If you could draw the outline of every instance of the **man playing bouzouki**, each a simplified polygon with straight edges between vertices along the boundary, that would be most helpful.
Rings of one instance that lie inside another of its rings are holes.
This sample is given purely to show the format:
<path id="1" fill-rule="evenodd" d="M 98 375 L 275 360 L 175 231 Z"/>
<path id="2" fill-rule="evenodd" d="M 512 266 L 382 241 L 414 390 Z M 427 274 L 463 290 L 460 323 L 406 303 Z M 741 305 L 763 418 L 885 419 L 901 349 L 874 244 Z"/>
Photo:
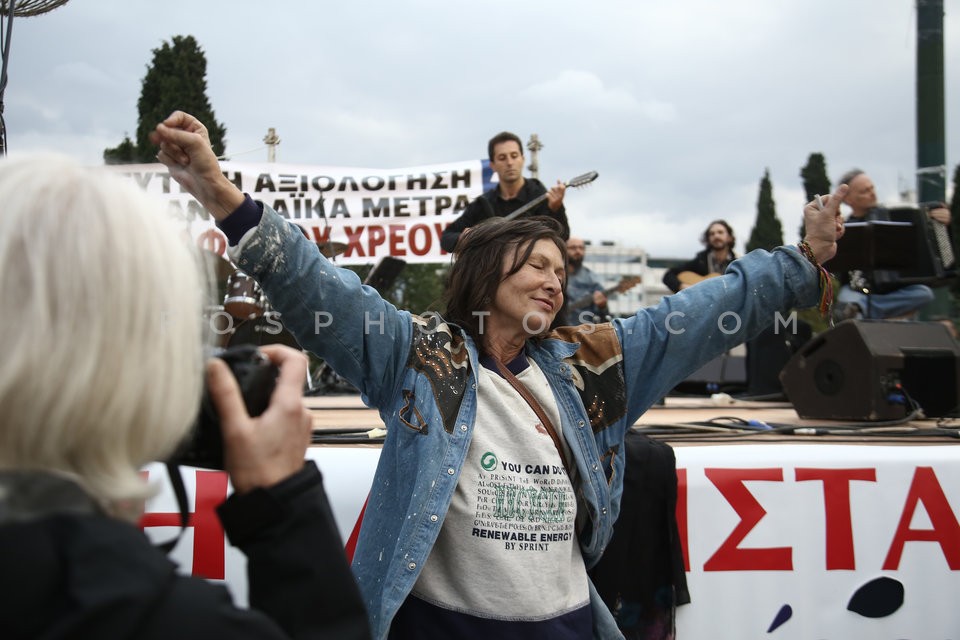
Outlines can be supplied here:
<path id="1" fill-rule="evenodd" d="M 697 253 L 695 257 L 691 260 L 668 270 L 663 277 L 663 282 L 671 291 L 675 293 L 707 278 L 722 275 L 730 263 L 737 257 L 733 249 L 735 242 L 734 232 L 729 224 L 723 220 L 715 220 L 708 225 L 701 238 L 701 242 L 705 245 L 705 249 Z"/>
<path id="2" fill-rule="evenodd" d="M 503 132 L 493 137 L 488 143 L 489 166 L 499 176 L 499 184 L 472 201 L 458 218 L 446 228 L 441 237 L 441 247 L 452 254 L 461 235 L 471 227 L 489 218 L 500 216 L 504 217 L 545 193 L 547 197 L 528 213 L 532 215 L 545 215 L 556 219 L 562 226 L 562 236 L 565 240 L 569 235 L 569 227 L 563 200 L 566 187 L 561 180 L 548 190 L 538 179 L 523 177 L 524 163 L 523 146 L 518 136 L 508 132 Z"/>

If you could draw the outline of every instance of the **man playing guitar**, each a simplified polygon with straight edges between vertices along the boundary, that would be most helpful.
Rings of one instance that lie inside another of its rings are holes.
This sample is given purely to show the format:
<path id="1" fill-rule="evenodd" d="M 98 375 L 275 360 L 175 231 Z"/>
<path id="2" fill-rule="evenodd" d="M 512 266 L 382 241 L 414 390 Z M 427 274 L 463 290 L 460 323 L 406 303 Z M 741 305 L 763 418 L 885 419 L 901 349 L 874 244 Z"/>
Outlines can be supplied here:
<path id="1" fill-rule="evenodd" d="M 602 318 L 608 314 L 606 296 L 603 291 L 603 287 L 599 280 L 588 267 L 583 265 L 585 254 L 585 242 L 582 238 L 571 236 L 567 241 L 567 278 L 565 300 L 569 306 L 569 301 L 579 299 L 590 294 L 592 298 L 586 307 L 577 309 L 567 308 L 568 316 L 566 324 L 575 325 L 590 321 L 594 321 L 598 316 Z"/>
<path id="2" fill-rule="evenodd" d="M 564 314 L 558 314 L 556 323 L 572 326 L 609 321 L 610 311 L 607 304 L 608 296 L 624 292 L 641 282 L 640 276 L 623 276 L 615 286 L 604 288 L 599 277 L 583 263 L 586 249 L 585 241 L 579 237 L 571 236 L 567 241 L 567 279 L 564 296 Z"/>
<path id="3" fill-rule="evenodd" d="M 707 247 L 691 260 L 668 270 L 663 277 L 663 283 L 674 293 L 693 285 L 704 279 L 723 274 L 729 264 L 737 257 L 733 249 L 735 242 L 735 237 L 731 226 L 725 220 L 715 220 L 708 225 L 701 238 L 702 243 Z"/>

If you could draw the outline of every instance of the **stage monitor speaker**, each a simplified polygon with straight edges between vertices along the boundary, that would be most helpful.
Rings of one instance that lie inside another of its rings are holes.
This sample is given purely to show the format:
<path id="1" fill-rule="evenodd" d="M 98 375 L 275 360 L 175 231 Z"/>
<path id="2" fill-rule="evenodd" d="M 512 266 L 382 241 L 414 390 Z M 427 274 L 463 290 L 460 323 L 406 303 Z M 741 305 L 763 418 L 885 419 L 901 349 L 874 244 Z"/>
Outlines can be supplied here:
<path id="1" fill-rule="evenodd" d="M 960 347 L 944 325 L 934 322 L 908 322 L 873 320 L 846 320 L 813 338 L 789 360 L 779 375 L 785 392 L 801 418 L 874 421 L 903 419 L 912 411 L 911 401 L 920 407 L 926 417 L 956 415 L 960 395 Z"/>
<path id="2" fill-rule="evenodd" d="M 793 324 L 777 324 L 770 326 L 746 344 L 747 396 L 752 397 L 775 396 L 781 398 L 784 392 L 780 379 L 780 373 L 789 360 L 812 336 L 811 325 L 797 318 Z"/>
<path id="3" fill-rule="evenodd" d="M 707 362 L 681 382 L 673 389 L 672 393 L 683 395 L 710 395 L 717 392 L 740 392 L 745 387 L 747 380 L 745 357 L 740 349 L 735 349 L 724 353 Z"/>

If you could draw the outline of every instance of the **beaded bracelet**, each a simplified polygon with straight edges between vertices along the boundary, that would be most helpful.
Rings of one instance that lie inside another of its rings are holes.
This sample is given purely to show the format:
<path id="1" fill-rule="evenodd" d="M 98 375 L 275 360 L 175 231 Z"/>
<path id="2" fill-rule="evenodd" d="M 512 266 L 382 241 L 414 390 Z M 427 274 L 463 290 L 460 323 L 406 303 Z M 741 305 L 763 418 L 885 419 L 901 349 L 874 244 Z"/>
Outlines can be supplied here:
<path id="1" fill-rule="evenodd" d="M 818 261 L 815 255 L 807 241 L 804 240 L 797 244 L 800 252 L 819 272 L 819 283 L 821 292 L 818 306 L 821 316 L 825 318 L 829 316 L 833 303 L 833 297 L 834 293 L 830 274 Z"/>

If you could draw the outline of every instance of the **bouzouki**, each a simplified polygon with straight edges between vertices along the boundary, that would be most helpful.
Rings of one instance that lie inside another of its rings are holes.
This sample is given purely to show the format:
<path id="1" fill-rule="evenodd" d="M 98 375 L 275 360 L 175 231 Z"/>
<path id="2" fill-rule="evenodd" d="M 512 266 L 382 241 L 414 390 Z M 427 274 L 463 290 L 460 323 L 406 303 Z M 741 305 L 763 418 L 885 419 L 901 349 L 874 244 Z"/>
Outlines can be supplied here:
<path id="1" fill-rule="evenodd" d="M 508 221 L 514 219 L 536 207 L 547 198 L 549 190 L 504 217 Z M 564 183 L 567 188 L 578 188 L 586 185 L 594 181 L 598 176 L 598 172 L 591 171 L 574 178 Z"/>
<path id="2" fill-rule="evenodd" d="M 604 297 L 608 297 L 616 293 L 623 293 L 641 282 L 641 276 L 624 276 L 617 285 L 603 290 Z M 576 311 L 590 306 L 593 302 L 594 296 L 594 291 L 566 304 L 568 312 Z"/>

